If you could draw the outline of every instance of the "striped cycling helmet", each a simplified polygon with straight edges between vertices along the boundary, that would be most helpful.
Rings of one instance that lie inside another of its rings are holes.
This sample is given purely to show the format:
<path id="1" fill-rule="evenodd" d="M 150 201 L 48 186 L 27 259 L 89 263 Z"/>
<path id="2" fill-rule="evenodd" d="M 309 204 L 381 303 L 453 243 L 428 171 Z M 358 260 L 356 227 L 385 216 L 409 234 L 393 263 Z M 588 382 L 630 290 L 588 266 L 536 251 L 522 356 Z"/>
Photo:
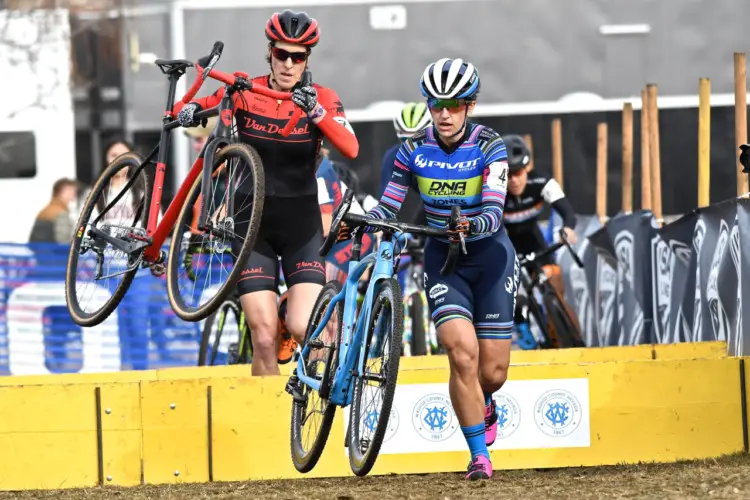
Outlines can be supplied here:
<path id="1" fill-rule="evenodd" d="M 420 102 L 410 102 L 405 104 L 399 113 L 393 119 L 395 129 L 397 136 L 401 139 L 409 138 L 414 134 L 430 125 L 432 122 L 431 116 L 426 105 Z"/>
<path id="2" fill-rule="evenodd" d="M 318 44 L 320 33 L 317 21 L 309 16 L 304 12 L 295 12 L 288 9 L 281 12 L 274 13 L 270 19 L 266 22 L 265 32 L 267 39 L 271 42 L 283 42 L 302 45 L 306 47 L 311 48 Z"/>
<path id="3" fill-rule="evenodd" d="M 427 66 L 420 80 L 420 88 L 423 95 L 429 99 L 458 99 L 475 100 L 481 87 L 480 80 L 477 70 L 471 63 L 465 62 L 461 58 L 455 59 L 443 58 Z"/>

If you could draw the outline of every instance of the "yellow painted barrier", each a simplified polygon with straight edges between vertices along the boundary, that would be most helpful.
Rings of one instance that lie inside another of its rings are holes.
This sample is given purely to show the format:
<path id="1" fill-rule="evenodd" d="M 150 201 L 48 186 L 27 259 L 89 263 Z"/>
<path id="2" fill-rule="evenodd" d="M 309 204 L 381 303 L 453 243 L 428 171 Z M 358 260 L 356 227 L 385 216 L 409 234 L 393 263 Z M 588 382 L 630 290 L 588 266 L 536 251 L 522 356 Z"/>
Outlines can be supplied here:
<path id="1" fill-rule="evenodd" d="M 580 348 L 528 351 L 518 350 L 511 352 L 511 365 L 555 363 L 586 363 L 616 361 L 661 360 L 707 358 L 719 358 L 728 356 L 726 342 L 717 341 L 658 345 L 616 346 L 595 348 Z M 210 379 L 226 377 L 250 377 L 252 367 L 245 365 L 240 366 L 176 367 L 148 370 L 95 373 L 16 376 L 0 377 L 0 387 L 10 385 L 67 384 L 99 384 L 161 380 L 196 379 Z M 448 367 L 447 357 L 443 354 L 432 356 L 402 357 L 399 370 L 424 369 L 439 369 Z M 292 362 L 280 366 L 281 375 L 289 376 L 296 365 Z"/>
<path id="2" fill-rule="evenodd" d="M 611 346 L 606 347 L 577 348 L 542 350 L 514 350 L 511 354 L 511 365 L 535 364 L 544 363 L 585 363 L 615 361 L 631 361 L 661 359 L 686 359 L 710 357 L 727 357 L 727 343 L 717 341 L 660 345 Z M 448 364 L 446 355 L 435 355 L 433 356 L 405 357 L 401 359 L 400 370 L 419 369 L 447 368 Z"/>
<path id="3" fill-rule="evenodd" d="M 104 485 L 133 485 L 143 481 L 151 484 L 303 477 L 292 466 L 289 450 L 291 397 L 283 391 L 287 377 L 237 377 L 228 372 L 223 378 L 167 378 L 119 383 L 86 383 L 0 387 L 0 445 L 14 452 L 0 455 L 0 490 L 93 486 L 101 480 Z M 498 440 L 491 449 L 495 469 L 582 466 L 705 458 L 744 450 L 743 405 L 740 371 L 743 358 L 719 358 L 518 365 L 511 370 L 509 381 L 496 397 L 503 413 Z M 400 374 L 391 422 L 373 474 L 459 471 L 465 468 L 468 454 L 447 398 L 447 369 L 407 369 Z M 307 477 L 351 476 L 344 444 L 345 411 L 339 409 L 325 450 L 318 465 Z"/>

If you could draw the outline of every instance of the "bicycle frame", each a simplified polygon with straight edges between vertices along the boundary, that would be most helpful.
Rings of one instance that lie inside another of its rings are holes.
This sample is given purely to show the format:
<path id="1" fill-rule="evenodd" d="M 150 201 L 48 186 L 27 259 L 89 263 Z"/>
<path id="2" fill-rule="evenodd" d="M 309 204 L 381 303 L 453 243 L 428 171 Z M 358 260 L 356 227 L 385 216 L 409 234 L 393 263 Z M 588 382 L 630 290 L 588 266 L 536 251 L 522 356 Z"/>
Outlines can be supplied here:
<path id="1" fill-rule="evenodd" d="M 280 92 L 262 86 L 252 85 L 247 81 L 248 75 L 242 72 L 229 74 L 212 68 L 220 56 L 223 45 L 217 41 L 204 69 L 199 63 L 193 65 L 187 61 L 178 62 L 178 67 L 168 70 L 169 86 L 159 143 L 136 169 L 134 174 L 121 191 L 101 213 L 106 211 L 124 195 L 135 181 L 139 172 L 157 156 L 155 177 L 148 217 L 145 238 L 137 238 L 142 242 L 137 247 L 99 231 L 97 235 L 124 252 L 131 253 L 145 248 L 142 259 L 148 264 L 162 261 L 161 247 L 174 226 L 191 188 L 199 176 L 203 172 L 202 194 L 204 198 L 208 194 L 214 155 L 220 147 L 228 145 L 231 139 L 231 127 L 234 111 L 232 96 L 235 90 L 240 91 L 245 90 L 281 100 L 290 100 L 291 92 Z M 167 165 L 171 132 L 181 126 L 174 118 L 181 108 L 195 97 L 208 76 L 227 85 L 225 94 L 218 105 L 195 114 L 196 121 L 219 114 L 220 118 L 215 135 L 206 145 L 201 156 L 196 159 L 166 210 L 160 222 L 158 218 L 162 204 L 162 195 Z M 189 66 L 194 66 L 197 71 L 196 78 L 192 86 L 179 102 L 175 103 L 176 85 Z M 283 136 L 288 136 L 302 115 L 302 110 L 297 107 L 284 129 L 279 132 Z M 204 227 L 208 216 L 206 204 L 201 203 L 198 227 Z"/>
<path id="2" fill-rule="evenodd" d="M 310 338 L 316 338 L 326 328 L 337 303 L 345 299 L 342 329 L 342 339 L 338 348 L 338 361 L 334 377 L 330 382 L 329 402 L 338 406 L 346 407 L 351 403 L 353 396 L 352 376 L 360 376 L 365 359 L 365 347 L 363 343 L 366 326 L 370 324 L 373 297 L 377 291 L 380 282 L 393 276 L 394 266 L 395 245 L 389 232 L 385 234 L 376 252 L 372 252 L 360 260 L 361 241 L 362 233 L 358 229 L 355 234 L 347 279 L 341 291 L 333 297 L 320 323 Z M 317 391 L 320 391 L 320 381 L 307 376 L 304 361 L 311 350 L 307 341 L 297 360 L 297 377 L 301 382 Z M 372 263 L 374 267 L 359 316 L 357 316 L 357 284 L 362 275 Z M 403 246 L 402 238 L 406 236 L 401 232 L 395 239 Z M 356 367 L 356 372 L 351 368 Z"/>

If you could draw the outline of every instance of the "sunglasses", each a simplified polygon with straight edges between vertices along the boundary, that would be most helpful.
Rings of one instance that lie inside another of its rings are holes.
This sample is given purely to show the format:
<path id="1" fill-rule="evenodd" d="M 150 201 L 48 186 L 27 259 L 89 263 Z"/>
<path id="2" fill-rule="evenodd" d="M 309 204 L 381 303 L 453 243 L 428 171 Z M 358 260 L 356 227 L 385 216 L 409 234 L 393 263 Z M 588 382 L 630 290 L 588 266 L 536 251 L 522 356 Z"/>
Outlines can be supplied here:
<path id="1" fill-rule="evenodd" d="M 470 101 L 462 99 L 436 99 L 432 98 L 427 100 L 428 108 L 439 110 L 446 109 L 450 112 L 457 112 L 464 106 L 470 104 Z"/>
<path id="2" fill-rule="evenodd" d="M 303 62 L 307 60 L 309 54 L 305 51 L 301 52 L 290 52 L 280 48 L 274 47 L 271 50 L 271 51 L 274 58 L 280 61 L 285 61 L 289 58 L 291 58 L 293 63 L 298 64 Z"/>

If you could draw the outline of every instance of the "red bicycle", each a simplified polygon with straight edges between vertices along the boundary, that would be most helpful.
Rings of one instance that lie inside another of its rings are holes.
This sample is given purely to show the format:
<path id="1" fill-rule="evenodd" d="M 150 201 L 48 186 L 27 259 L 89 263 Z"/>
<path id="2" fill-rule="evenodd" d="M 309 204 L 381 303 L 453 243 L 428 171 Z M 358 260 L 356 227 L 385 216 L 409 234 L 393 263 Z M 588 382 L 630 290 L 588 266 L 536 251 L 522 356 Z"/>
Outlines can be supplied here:
<path id="1" fill-rule="evenodd" d="M 243 91 L 250 91 L 280 100 L 290 100 L 291 94 L 252 84 L 247 73 L 226 74 L 213 68 L 222 54 L 223 42 L 216 42 L 210 54 L 197 60 L 195 65 L 187 60 L 156 60 L 156 64 L 169 79 L 168 95 L 159 143 L 145 159 L 132 152 L 121 155 L 108 166 L 94 185 L 81 213 L 70 249 L 66 272 L 66 302 L 71 317 L 80 326 L 93 326 L 101 323 L 114 311 L 130 286 L 139 268 L 148 268 L 156 275 L 166 274 L 167 290 L 171 306 L 179 318 L 188 321 L 198 321 L 207 317 L 219 307 L 234 285 L 256 241 L 264 201 L 265 183 L 263 166 L 257 151 L 237 139 L 233 121 L 235 100 L 244 100 Z M 174 118 L 181 107 L 190 101 L 209 77 L 225 84 L 225 94 L 218 106 L 194 114 L 196 123 L 218 114 L 220 118 L 213 136 L 195 162 L 161 219 L 161 201 L 171 132 L 181 126 Z M 180 102 L 174 103 L 177 81 L 193 65 L 197 73 L 194 83 Z M 287 137 L 303 113 L 298 107 L 280 134 Z M 161 249 L 171 231 L 172 235 L 168 255 Z M 193 206 L 200 206 L 195 224 Z"/>

